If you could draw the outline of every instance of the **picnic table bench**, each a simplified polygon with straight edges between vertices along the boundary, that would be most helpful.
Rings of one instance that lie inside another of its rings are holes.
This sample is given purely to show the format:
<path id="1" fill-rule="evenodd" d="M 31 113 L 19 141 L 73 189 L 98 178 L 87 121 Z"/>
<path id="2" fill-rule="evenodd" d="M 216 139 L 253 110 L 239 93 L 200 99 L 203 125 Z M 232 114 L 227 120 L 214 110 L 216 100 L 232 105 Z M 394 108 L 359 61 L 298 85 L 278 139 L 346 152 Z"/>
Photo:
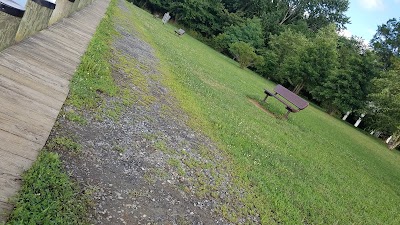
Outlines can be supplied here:
<path id="1" fill-rule="evenodd" d="M 274 91 L 275 93 L 271 92 L 266 89 L 265 88 L 264 92 L 266 96 L 263 101 L 265 102 L 269 96 L 271 96 L 275 98 L 279 101 L 286 106 L 287 112 L 284 116 L 287 120 L 289 113 L 293 113 L 298 112 L 301 110 L 305 109 L 309 104 L 308 102 L 297 95 L 291 91 L 279 84 L 275 87 Z"/>
<path id="2" fill-rule="evenodd" d="M 175 33 L 179 35 L 180 36 L 182 36 L 185 32 L 185 30 L 181 29 L 177 29 L 179 30 L 175 30 Z"/>

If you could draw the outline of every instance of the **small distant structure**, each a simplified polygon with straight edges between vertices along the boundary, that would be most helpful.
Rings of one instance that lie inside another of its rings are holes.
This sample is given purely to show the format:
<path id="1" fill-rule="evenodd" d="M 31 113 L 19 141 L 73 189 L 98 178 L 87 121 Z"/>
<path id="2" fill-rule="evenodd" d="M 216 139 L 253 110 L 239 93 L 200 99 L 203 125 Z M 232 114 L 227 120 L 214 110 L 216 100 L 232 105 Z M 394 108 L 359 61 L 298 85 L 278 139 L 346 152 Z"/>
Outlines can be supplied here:
<path id="1" fill-rule="evenodd" d="M 348 117 L 351 113 L 351 111 L 347 111 L 347 113 L 343 116 L 342 120 L 345 121 L 346 121 Z"/>
<path id="2" fill-rule="evenodd" d="M 354 127 L 358 127 L 360 124 L 362 120 L 365 116 L 364 112 L 363 114 L 361 114 L 359 118 L 354 125 Z"/>
<path id="3" fill-rule="evenodd" d="M 388 143 L 392 140 L 393 136 L 389 136 L 391 137 L 387 138 L 385 142 L 387 143 L 385 144 L 390 144 Z"/>
<path id="4" fill-rule="evenodd" d="M 162 20 L 163 24 L 166 24 L 171 18 L 170 14 L 169 13 L 168 11 L 167 13 L 165 13 Z"/>
<path id="5" fill-rule="evenodd" d="M 185 30 L 181 29 L 177 29 L 179 30 L 175 30 L 175 33 L 180 36 L 184 35 L 185 34 Z"/>

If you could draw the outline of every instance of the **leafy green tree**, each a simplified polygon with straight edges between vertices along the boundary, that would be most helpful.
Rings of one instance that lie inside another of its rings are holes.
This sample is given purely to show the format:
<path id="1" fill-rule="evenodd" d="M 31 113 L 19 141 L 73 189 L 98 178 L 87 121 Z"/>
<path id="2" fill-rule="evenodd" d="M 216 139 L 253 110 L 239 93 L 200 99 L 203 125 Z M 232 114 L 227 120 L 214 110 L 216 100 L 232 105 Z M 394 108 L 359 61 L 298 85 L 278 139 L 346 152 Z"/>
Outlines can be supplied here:
<path id="1" fill-rule="evenodd" d="M 315 32 L 310 29 L 309 28 L 307 22 L 304 20 L 299 20 L 291 24 L 286 25 L 282 28 L 289 29 L 303 34 L 308 37 L 312 37 L 315 36 Z"/>
<path id="2" fill-rule="evenodd" d="M 244 22 L 238 25 L 232 25 L 226 28 L 224 33 L 221 34 L 214 38 L 215 46 L 217 50 L 221 51 L 228 50 L 229 46 L 233 43 L 241 41 L 247 43 L 256 49 L 261 49 L 264 45 L 264 40 L 262 27 L 260 18 L 254 18 L 252 19 L 248 19 Z"/>
<path id="3" fill-rule="evenodd" d="M 309 39 L 303 34 L 287 29 L 279 35 L 275 35 L 271 36 L 270 46 L 266 59 L 266 66 L 273 68 L 276 80 L 280 82 L 289 84 L 294 87 L 293 92 L 298 93 L 304 88 L 312 94 L 315 99 L 320 101 L 327 100 L 328 95 L 321 94 L 322 85 L 325 81 L 327 77 L 336 76 L 338 63 L 337 44 L 337 35 L 335 31 L 335 27 L 333 25 L 322 29 L 317 33 L 315 39 Z"/>
<path id="4" fill-rule="evenodd" d="M 361 41 L 353 38 L 349 39 L 340 36 L 338 43 L 338 59 L 341 64 L 338 64 L 336 74 L 326 77 L 318 91 L 317 95 L 321 96 L 325 99 L 324 104 L 329 113 L 333 113 L 336 111 L 344 112 L 352 110 L 363 111 L 367 105 L 367 96 L 370 91 L 370 86 L 371 80 L 379 75 L 379 71 L 377 65 L 376 58 L 372 52 L 368 50 L 364 50 Z"/>
<path id="5" fill-rule="evenodd" d="M 168 11 L 169 7 L 171 1 L 153 0 L 128 0 L 128 2 L 131 2 L 142 8 L 146 8 L 150 10 L 152 12 L 164 12 Z"/>
<path id="6" fill-rule="evenodd" d="M 228 41 L 231 43 L 242 41 L 247 43 L 251 45 L 251 46 L 255 48 L 259 48 L 263 47 L 264 43 L 263 36 L 263 32 L 262 28 L 261 21 L 260 19 L 256 17 L 252 19 L 248 19 L 243 23 L 239 25 L 233 26 L 226 28 L 224 34 L 226 34 Z"/>
<path id="7" fill-rule="evenodd" d="M 273 27 L 295 23 L 300 20 L 306 20 L 310 28 L 315 31 L 332 23 L 336 24 L 338 28 L 342 28 L 349 22 L 349 18 L 345 14 L 349 5 L 349 0 L 312 0 L 308 1 L 296 0 L 284 0 L 280 1 L 262 0 L 249 0 L 245 1 L 235 0 L 223 0 L 223 2 L 229 10 L 233 12 L 240 11 L 244 12 L 247 17 L 256 16 L 262 18 L 266 23 L 266 27 Z M 272 34 L 276 34 L 273 31 Z"/>
<path id="8" fill-rule="evenodd" d="M 374 109 L 372 113 L 373 119 L 373 125 L 375 129 L 377 129 L 388 132 L 389 134 L 393 134 L 392 139 L 388 146 L 390 149 L 394 149 L 400 145 L 400 78 L 400 61 L 398 58 L 393 64 L 393 69 L 383 73 L 381 77 L 374 79 L 373 83 L 374 87 L 374 91 L 370 95 L 372 102 L 373 100 Z"/>
<path id="9" fill-rule="evenodd" d="M 231 44 L 229 50 L 234 57 L 234 59 L 238 61 L 240 65 L 241 68 L 246 68 L 250 66 L 259 64 L 263 63 L 263 58 L 255 53 L 255 49 L 249 44 L 241 41 Z"/>
<path id="10" fill-rule="evenodd" d="M 376 55 L 371 51 L 364 49 L 362 41 L 355 39 L 340 38 L 335 31 L 335 27 L 331 25 L 322 29 L 316 34 L 314 38 L 307 38 L 304 34 L 288 29 L 284 31 L 279 35 L 272 35 L 269 45 L 269 50 L 264 53 L 265 63 L 263 73 L 278 82 L 292 87 L 294 92 L 297 93 L 304 89 L 330 113 L 341 112 L 351 110 L 361 110 L 365 108 L 367 104 L 367 96 L 370 92 L 371 80 L 380 74 L 379 66 Z"/>
<path id="11" fill-rule="evenodd" d="M 228 13 L 220 0 L 177 0 L 171 2 L 169 9 L 177 21 L 185 26 L 198 32 L 207 37 L 211 37 L 211 36 L 222 32 L 223 28 L 228 17 Z"/>
<path id="12" fill-rule="evenodd" d="M 213 42 L 212 47 L 216 50 L 220 52 L 226 53 L 225 51 L 229 49 L 229 45 L 232 44 L 229 40 L 229 39 L 225 33 L 222 33 L 217 36 L 213 38 Z"/>
<path id="13" fill-rule="evenodd" d="M 330 24 L 335 24 L 337 28 L 342 29 L 346 27 L 344 26 L 350 22 L 349 17 L 345 14 L 349 7 L 349 0 L 312 0 L 310 1 L 298 1 L 301 2 L 306 2 L 305 12 L 304 12 L 307 23 L 311 29 L 311 30 L 316 31 Z"/>
<path id="14" fill-rule="evenodd" d="M 381 58 L 381 59 L 384 64 L 384 69 L 390 68 L 392 64 L 392 57 L 400 57 L 400 22 L 394 18 L 387 21 L 387 23 L 380 26 L 378 26 L 377 32 L 372 39 L 371 43 L 374 49 Z"/>
<path id="15" fill-rule="evenodd" d="M 294 88 L 294 92 L 298 93 L 304 86 L 311 68 L 307 64 L 304 58 L 307 50 L 311 44 L 308 38 L 303 34 L 287 29 L 279 35 L 273 35 L 271 38 L 269 50 L 265 56 L 266 61 L 265 65 L 269 68 L 269 72 L 275 75 L 271 75 L 273 79 L 281 83 L 288 83 Z"/>
<path id="16" fill-rule="evenodd" d="M 336 76 L 337 76 L 339 62 L 338 59 L 338 54 L 337 50 L 338 38 L 335 27 L 332 25 L 323 28 L 319 30 L 315 37 L 312 41 L 310 46 L 303 57 L 304 64 L 305 64 L 307 69 L 304 77 L 302 82 L 306 85 L 306 89 L 312 96 L 315 100 L 320 101 L 323 105 L 328 106 L 332 101 L 332 97 L 328 94 L 323 94 L 326 89 L 322 86 L 327 80 Z"/>
<path id="17" fill-rule="evenodd" d="M 361 63 L 355 65 L 358 73 L 361 78 L 358 80 L 361 90 L 362 95 L 355 96 L 359 101 L 357 102 L 358 104 L 353 105 L 352 108 L 359 111 L 363 111 L 367 108 L 368 96 L 371 92 L 372 86 L 372 80 L 380 76 L 382 72 L 381 68 L 382 68 L 381 64 L 378 59 L 376 53 L 371 50 L 365 50 L 361 55 Z"/>

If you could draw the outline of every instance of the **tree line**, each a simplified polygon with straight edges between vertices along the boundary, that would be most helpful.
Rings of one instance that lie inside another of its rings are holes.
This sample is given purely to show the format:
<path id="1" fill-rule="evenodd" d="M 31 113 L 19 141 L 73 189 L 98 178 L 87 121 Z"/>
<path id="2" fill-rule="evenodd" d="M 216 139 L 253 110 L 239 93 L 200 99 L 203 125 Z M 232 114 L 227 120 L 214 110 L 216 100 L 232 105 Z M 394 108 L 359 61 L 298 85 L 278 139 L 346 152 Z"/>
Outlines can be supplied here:
<path id="1" fill-rule="evenodd" d="M 234 58 L 242 68 L 250 68 L 266 78 L 282 84 L 318 104 L 330 114 L 338 116 L 348 111 L 368 114 L 365 126 L 384 132 L 388 136 L 393 135 L 389 148 L 394 148 L 400 144 L 400 43 L 400 21 L 392 19 L 377 28 L 377 31 L 368 48 L 361 39 L 356 37 L 348 38 L 338 35 L 338 31 L 342 30 L 351 20 L 346 14 L 349 6 L 349 0 L 281 0 L 277 1 L 263 0 L 127 0 L 154 13 L 170 12 L 175 21 L 189 30 L 191 35 L 219 51 Z"/>

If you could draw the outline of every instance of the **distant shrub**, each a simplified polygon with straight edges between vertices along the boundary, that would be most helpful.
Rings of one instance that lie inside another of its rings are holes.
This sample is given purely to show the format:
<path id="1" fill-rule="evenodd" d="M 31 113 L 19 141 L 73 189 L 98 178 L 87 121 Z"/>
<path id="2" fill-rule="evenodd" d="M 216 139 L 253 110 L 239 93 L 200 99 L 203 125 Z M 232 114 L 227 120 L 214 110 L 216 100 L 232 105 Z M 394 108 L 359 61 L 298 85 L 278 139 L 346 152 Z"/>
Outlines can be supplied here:
<path id="1" fill-rule="evenodd" d="M 234 43 L 230 45 L 229 50 L 232 55 L 233 55 L 235 60 L 239 62 L 241 68 L 246 68 L 250 66 L 262 64 L 264 60 L 262 56 L 260 56 L 255 53 L 255 49 L 250 45 L 244 42 L 239 41 Z"/>
<path id="2" fill-rule="evenodd" d="M 229 49 L 229 45 L 231 44 L 229 40 L 227 39 L 227 35 L 223 33 L 215 37 L 214 36 L 213 43 L 213 48 L 218 51 L 220 52 L 224 52 L 225 50 Z"/>

